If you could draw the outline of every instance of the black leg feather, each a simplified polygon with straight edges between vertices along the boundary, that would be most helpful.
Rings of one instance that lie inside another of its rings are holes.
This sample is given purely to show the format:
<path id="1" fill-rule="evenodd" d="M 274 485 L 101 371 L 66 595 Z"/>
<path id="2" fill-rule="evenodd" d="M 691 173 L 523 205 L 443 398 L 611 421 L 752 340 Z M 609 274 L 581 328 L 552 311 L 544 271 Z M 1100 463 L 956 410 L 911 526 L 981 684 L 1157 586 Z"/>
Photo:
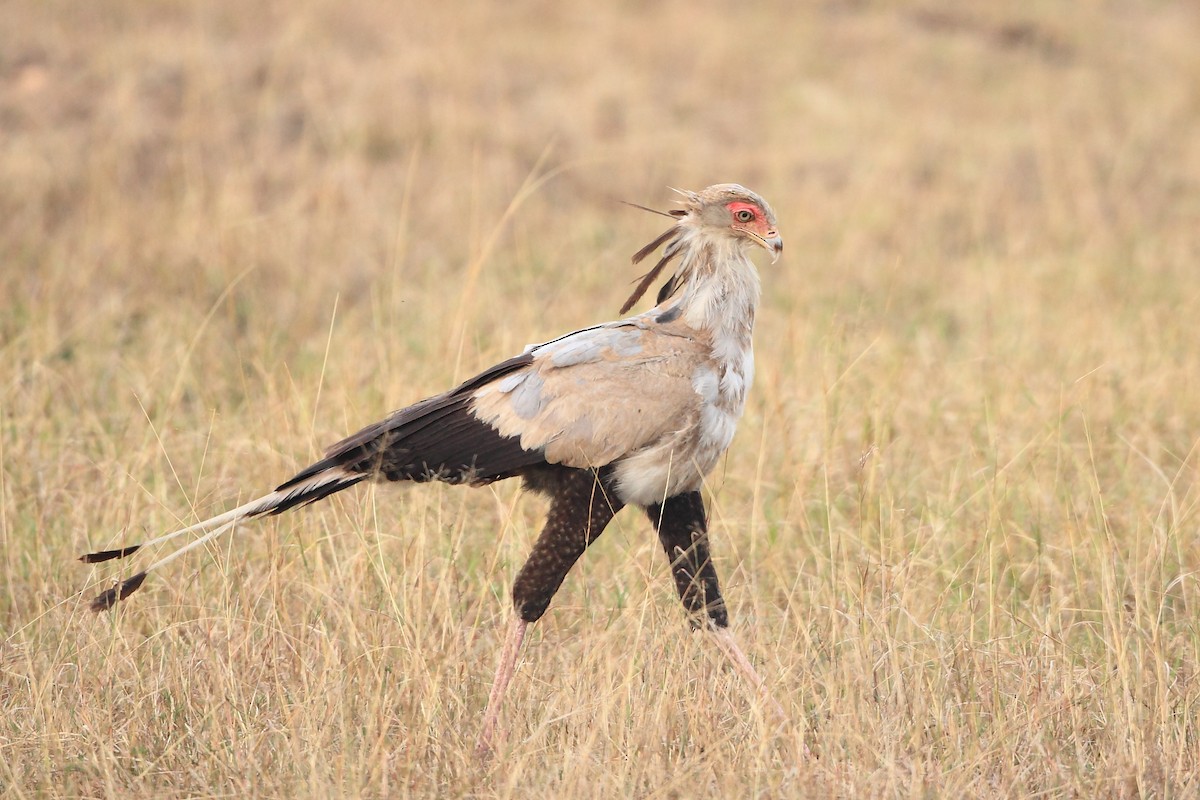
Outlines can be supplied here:
<path id="1" fill-rule="evenodd" d="M 706 517 L 701 493 L 697 491 L 669 498 L 663 503 L 647 507 L 647 513 L 657 530 L 662 544 L 670 561 L 678 592 L 694 628 L 706 617 L 717 627 L 724 628 L 728 626 L 728 615 L 709 552 Z"/>
<path id="2" fill-rule="evenodd" d="M 527 622 L 534 622 L 542 616 L 569 571 L 586 549 L 603 531 L 623 504 L 604 485 L 604 476 L 590 470 L 579 470 L 559 467 L 536 472 L 527 477 L 527 487 L 551 494 L 551 505 L 545 526 L 515 581 L 512 592 L 514 604 L 520 618 Z"/>

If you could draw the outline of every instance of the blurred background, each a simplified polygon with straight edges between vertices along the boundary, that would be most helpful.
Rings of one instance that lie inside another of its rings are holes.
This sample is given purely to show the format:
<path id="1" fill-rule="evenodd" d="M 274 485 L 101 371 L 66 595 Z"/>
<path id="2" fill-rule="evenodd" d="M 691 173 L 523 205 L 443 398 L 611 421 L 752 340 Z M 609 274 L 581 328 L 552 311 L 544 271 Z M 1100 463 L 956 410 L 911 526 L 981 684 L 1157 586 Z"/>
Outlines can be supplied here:
<path id="1" fill-rule="evenodd" d="M 414 793 L 538 790 L 639 793 L 687 775 L 730 797 L 803 791 L 990 795 L 1186 792 L 1196 781 L 1197 436 L 1200 431 L 1200 9 L 1188 2 L 464 2 L 111 2 L 0 3 L 0 626 L 0 689 L 12 743 L 0 785 L 36 793 L 201 792 L 218 784 L 278 792 L 300 785 L 381 795 L 405 780 Z M 71 564 L 74 555 L 210 514 L 277 483 L 338 437 L 542 339 L 614 316 L 639 271 L 627 259 L 664 226 L 621 200 L 669 209 L 673 187 L 691 188 L 740 181 L 773 203 L 787 248 L 778 264 L 764 264 L 755 385 L 739 438 L 710 485 L 718 558 L 736 615 L 821 763 L 800 763 L 766 746 L 733 680 L 712 702 L 730 717 L 685 723 L 704 648 L 687 641 L 653 537 L 630 515 L 569 579 L 517 681 L 540 718 L 516 723 L 528 766 L 584 743 L 584 762 L 491 785 L 462 775 L 513 573 L 536 532 L 539 507 L 507 488 L 482 493 L 398 492 L 335 502 L 176 566 L 115 623 L 87 618 L 76 592 L 113 576 Z M 292 715 L 208 722 L 205 692 L 228 698 L 261 648 L 290 652 L 247 619 L 293 634 L 342 669 L 339 690 L 311 687 L 311 720 L 270 692 Z M 591 717 L 602 733 L 566 740 L 552 711 L 608 694 L 558 680 L 572 673 L 625 688 L 644 710 Z M 601 652 L 604 640 L 678 660 L 676 695 L 636 689 Z M 86 713 L 165 693 L 186 699 L 173 714 L 214 751 L 182 751 L 150 710 L 98 726 Z M 147 651 L 181 666 L 216 626 L 241 648 L 202 692 L 184 669 L 149 675 Z M 454 673 L 398 699 L 372 669 L 422 675 L 388 648 L 398 641 Z M 641 722 L 658 701 L 657 719 L 719 732 L 722 767 Z M 356 720 L 378 717 L 380 739 L 412 748 L 382 755 L 371 735 L 320 734 L 324 693 Z M 281 743 L 323 742 L 329 762 L 272 760 Z M 224 768 L 188 770 L 228 744 L 230 724 L 249 748 Z M 378 628 L 360 629 L 354 607 L 392 608 Z M 624 628 L 640 607 L 654 609 L 649 630 Z M 411 738 L 426 730 L 460 730 L 450 742 Z M 462 706 L 437 706 L 449 685 Z M 271 777 L 253 785 L 248 764 Z"/>

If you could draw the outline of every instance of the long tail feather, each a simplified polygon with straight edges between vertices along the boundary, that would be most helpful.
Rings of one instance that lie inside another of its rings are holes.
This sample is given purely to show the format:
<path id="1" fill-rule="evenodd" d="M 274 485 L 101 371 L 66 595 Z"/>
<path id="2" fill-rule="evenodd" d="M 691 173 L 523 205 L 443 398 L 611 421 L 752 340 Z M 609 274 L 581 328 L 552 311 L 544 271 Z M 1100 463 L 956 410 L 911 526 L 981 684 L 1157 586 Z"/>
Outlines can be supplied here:
<path id="1" fill-rule="evenodd" d="M 301 482 L 291 482 L 269 494 L 212 518 L 139 544 L 82 555 L 79 560 L 85 563 L 98 563 L 131 555 L 144 548 L 163 543 L 192 532 L 203 531 L 204 535 L 170 553 L 120 584 L 107 590 L 94 599 L 90 607 L 94 611 L 102 611 L 110 608 L 138 589 L 149 573 L 165 565 L 209 541 L 233 529 L 239 522 L 270 514 L 277 514 L 294 507 L 310 503 L 365 480 L 369 476 L 335 467 L 310 476 Z"/>
<path id="2" fill-rule="evenodd" d="M 116 549 L 81 555 L 79 561 L 86 563 L 98 563 L 132 555 L 141 549 L 161 544 L 195 531 L 204 531 L 223 524 L 232 519 L 248 518 L 266 512 L 259 507 L 266 505 L 268 509 L 273 506 L 272 501 L 277 501 L 278 491 L 217 516 L 144 542 Z"/>
<path id="3" fill-rule="evenodd" d="M 143 545 L 139 544 L 124 547 L 118 549 L 86 554 L 79 557 L 80 561 L 86 563 L 98 563 L 118 558 L 123 558 L 138 551 Z"/>
<path id="4" fill-rule="evenodd" d="M 110 588 L 95 598 L 90 605 L 90 610 L 97 612 L 109 609 L 120 600 L 124 599 L 139 588 L 146 577 L 146 572 L 141 572 L 122 582 L 118 587 Z"/>

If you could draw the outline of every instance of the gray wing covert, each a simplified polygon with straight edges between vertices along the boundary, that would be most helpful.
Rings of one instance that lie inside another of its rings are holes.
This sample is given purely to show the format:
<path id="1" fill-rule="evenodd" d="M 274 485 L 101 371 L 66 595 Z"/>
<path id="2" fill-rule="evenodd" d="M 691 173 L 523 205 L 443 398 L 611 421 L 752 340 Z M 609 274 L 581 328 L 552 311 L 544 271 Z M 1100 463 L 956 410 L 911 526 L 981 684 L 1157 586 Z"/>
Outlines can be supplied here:
<path id="1" fill-rule="evenodd" d="M 523 449 L 543 451 L 547 462 L 578 468 L 599 467 L 639 450 L 696 422 L 700 412 L 700 398 L 692 382 L 707 353 L 696 340 L 626 321 L 580 331 L 527 350 L 532 362 L 475 390 L 471 412 L 506 437 L 519 437 Z"/>

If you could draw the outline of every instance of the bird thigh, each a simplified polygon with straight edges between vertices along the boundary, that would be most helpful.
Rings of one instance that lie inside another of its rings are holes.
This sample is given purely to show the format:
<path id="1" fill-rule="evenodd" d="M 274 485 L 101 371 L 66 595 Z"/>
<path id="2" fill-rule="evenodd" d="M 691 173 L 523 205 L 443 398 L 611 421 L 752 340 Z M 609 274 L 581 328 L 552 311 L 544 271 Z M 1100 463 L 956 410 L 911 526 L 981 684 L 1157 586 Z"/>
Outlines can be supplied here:
<path id="1" fill-rule="evenodd" d="M 728 626 L 728 614 L 719 586 L 717 575 L 710 556 L 707 532 L 707 522 L 702 498 L 699 490 L 670 497 L 664 503 L 648 506 L 646 511 L 657 530 L 660 540 L 669 559 L 679 595 L 687 611 L 693 628 L 699 628 L 706 617 L 715 627 L 724 628 Z"/>
<path id="2" fill-rule="evenodd" d="M 513 588 L 513 601 L 519 616 L 527 622 L 534 622 L 543 615 L 568 572 L 590 544 L 598 537 L 623 504 L 607 489 L 603 480 L 594 471 L 563 468 L 551 481 L 540 479 L 536 488 L 550 495 L 551 505 L 545 526 L 515 581 Z"/>

